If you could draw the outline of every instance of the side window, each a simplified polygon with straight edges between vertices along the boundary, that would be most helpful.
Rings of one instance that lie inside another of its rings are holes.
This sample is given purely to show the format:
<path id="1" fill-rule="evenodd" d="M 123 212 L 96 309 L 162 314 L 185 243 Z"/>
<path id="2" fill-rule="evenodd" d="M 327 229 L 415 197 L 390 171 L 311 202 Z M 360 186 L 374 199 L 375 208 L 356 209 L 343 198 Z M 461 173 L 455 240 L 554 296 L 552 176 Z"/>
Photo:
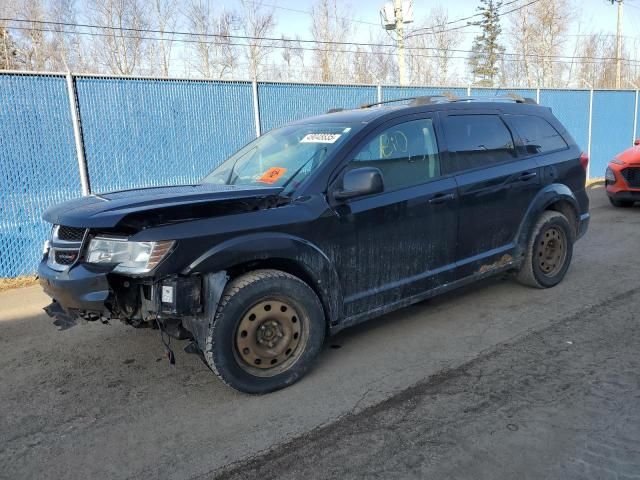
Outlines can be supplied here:
<path id="1" fill-rule="evenodd" d="M 544 119 L 540 117 L 528 115 L 508 115 L 509 122 L 515 127 L 523 141 L 525 149 L 528 154 L 534 154 L 547 153 L 568 148 L 568 145 L 556 129 Z"/>
<path id="2" fill-rule="evenodd" d="M 437 143 L 432 119 L 420 119 L 396 125 L 385 130 L 358 151 L 351 162 L 350 168 L 357 168 L 365 166 L 372 166 L 380 169 L 384 179 L 385 191 L 396 190 L 424 183 L 440 176 L 440 167 Z"/>
<path id="3" fill-rule="evenodd" d="M 516 155 L 514 143 L 511 133 L 498 115 L 454 115 L 445 117 L 444 126 L 452 166 L 455 170 L 459 171 L 488 166 L 514 159 Z"/>

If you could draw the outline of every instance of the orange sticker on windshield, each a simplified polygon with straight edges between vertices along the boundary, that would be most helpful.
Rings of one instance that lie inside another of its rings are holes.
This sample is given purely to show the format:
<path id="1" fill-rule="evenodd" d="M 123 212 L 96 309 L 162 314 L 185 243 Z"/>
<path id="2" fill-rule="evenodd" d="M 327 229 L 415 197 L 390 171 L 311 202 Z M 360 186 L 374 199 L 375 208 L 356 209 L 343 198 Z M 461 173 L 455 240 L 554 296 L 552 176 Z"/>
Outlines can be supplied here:
<path id="1" fill-rule="evenodd" d="M 287 170 L 286 168 L 276 167 L 271 167 L 265 172 L 263 174 L 257 181 L 270 184 L 274 183 L 284 175 Z"/>

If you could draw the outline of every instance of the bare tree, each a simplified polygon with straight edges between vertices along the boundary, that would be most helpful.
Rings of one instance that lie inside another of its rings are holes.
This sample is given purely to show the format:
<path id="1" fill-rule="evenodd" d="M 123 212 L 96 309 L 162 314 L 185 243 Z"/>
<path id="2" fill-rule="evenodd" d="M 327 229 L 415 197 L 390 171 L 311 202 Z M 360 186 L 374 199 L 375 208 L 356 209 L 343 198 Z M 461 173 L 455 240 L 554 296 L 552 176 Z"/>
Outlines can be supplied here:
<path id="1" fill-rule="evenodd" d="M 373 78 L 375 82 L 392 84 L 397 83 L 398 70 L 396 66 L 394 53 L 375 45 L 383 44 L 389 41 L 389 37 L 380 32 L 378 28 L 375 34 L 370 33 L 368 44 L 372 44 L 369 47 L 369 64 L 373 74 Z"/>
<path id="2" fill-rule="evenodd" d="M 280 45 L 280 55 L 286 66 L 286 70 L 287 78 L 291 79 L 293 68 L 297 66 L 300 77 L 301 70 L 304 65 L 304 50 L 302 46 L 298 35 L 293 39 L 282 34 Z M 278 76 L 282 78 L 282 75 Z"/>
<path id="3" fill-rule="evenodd" d="M 314 59 L 320 73 L 320 80 L 324 82 L 337 81 L 345 76 L 348 69 L 348 61 L 349 57 L 346 46 L 335 45 L 327 42 L 345 42 L 351 34 L 351 26 L 342 13 L 338 8 L 337 0 L 318 0 L 312 8 L 312 33 L 314 40 L 321 43 L 315 45 Z"/>
<path id="4" fill-rule="evenodd" d="M 372 61 L 370 56 L 370 52 L 366 51 L 363 47 L 357 46 L 352 58 L 353 71 L 352 78 L 357 83 L 370 84 L 375 83 L 375 72 L 371 65 Z"/>
<path id="5" fill-rule="evenodd" d="M 54 33 L 51 34 L 52 54 L 52 68 L 55 70 L 75 71 L 86 68 L 83 57 L 81 37 L 75 33 L 77 20 L 75 2 L 74 0 L 51 0 L 49 6 L 50 10 L 49 15 L 52 20 L 61 24 L 53 26 Z"/>
<path id="6" fill-rule="evenodd" d="M 555 58 L 561 55 L 566 43 L 566 34 L 572 23 L 572 10 L 570 2 L 558 2 L 554 0 L 542 0 L 526 7 L 525 0 L 522 0 L 522 8 L 514 13 L 510 18 L 510 25 L 509 30 L 511 47 L 519 56 L 510 60 L 519 64 L 514 70 L 524 78 L 526 86 L 552 87 L 561 85 L 564 65 Z"/>
<path id="7" fill-rule="evenodd" d="M 12 37 L 9 31 L 4 24 L 0 24 L 0 69 L 8 70 L 17 68 L 17 51 Z"/>
<path id="8" fill-rule="evenodd" d="M 246 37 L 246 49 L 245 51 L 249 65 L 249 73 L 252 79 L 257 79 L 262 65 L 269 54 L 273 49 L 271 41 L 264 38 L 272 36 L 275 25 L 275 17 L 272 10 L 264 10 L 262 0 L 241 0 L 243 8 L 243 16 L 241 24 L 241 29 L 242 35 Z"/>
<path id="9" fill-rule="evenodd" d="M 281 37 L 281 56 L 286 65 L 286 69 L 288 74 L 290 74 L 292 61 L 294 56 L 292 48 L 291 39 L 283 34 Z"/>
<path id="10" fill-rule="evenodd" d="M 190 30 L 194 34 L 197 41 L 192 45 L 196 58 L 195 69 L 206 78 L 222 78 L 232 73 L 238 64 L 238 48 L 230 37 L 236 31 L 238 22 L 236 15 L 228 11 L 222 11 L 218 16 L 214 13 L 208 1 L 200 0 L 191 0 L 186 14 Z"/>
<path id="11" fill-rule="evenodd" d="M 615 61 L 616 44 L 614 36 L 601 33 L 595 33 L 587 36 L 581 39 L 577 62 L 578 64 L 578 77 L 583 85 L 581 86 L 592 86 L 595 88 L 615 88 L 615 82 L 616 60 Z M 623 62 L 623 78 L 629 79 L 634 76 L 629 71 L 629 62 Z M 623 42 L 623 58 L 628 58 L 626 42 Z"/>
<path id="12" fill-rule="evenodd" d="M 439 6 L 430 11 L 430 17 L 433 33 L 431 36 L 433 46 L 436 50 L 437 54 L 436 71 L 436 80 L 439 84 L 443 85 L 452 80 L 450 76 L 451 60 L 454 55 L 454 51 L 460 44 L 461 40 L 461 36 L 458 30 L 451 30 L 449 26 L 449 17 L 447 12 Z"/>
<path id="13" fill-rule="evenodd" d="M 89 10 L 91 19 L 94 23 L 105 27 L 101 32 L 101 36 L 94 37 L 92 54 L 96 62 L 104 67 L 113 74 L 130 75 L 140 72 L 147 51 L 147 47 L 143 31 L 149 26 L 140 0 L 90 0 Z"/>
<path id="14" fill-rule="evenodd" d="M 159 32 L 155 35 L 159 38 L 151 43 L 151 60 L 154 65 L 153 70 L 158 70 L 163 77 L 168 77 L 170 73 L 172 55 L 172 51 L 174 43 L 174 32 L 176 28 L 178 17 L 178 0 L 153 0 L 152 23 L 153 29 Z M 159 68 L 155 67 L 156 64 Z"/>
<path id="15" fill-rule="evenodd" d="M 23 0 L 17 4 L 17 17 L 24 20 L 29 20 L 30 22 L 21 23 L 21 29 L 16 37 L 16 48 L 18 57 L 26 70 L 46 70 L 49 65 L 49 61 L 51 56 L 51 48 L 48 42 L 41 22 L 45 20 L 46 9 L 43 0 Z"/>
<path id="16" fill-rule="evenodd" d="M 8 21 L 0 21 L 0 69 L 4 69 L 6 70 L 19 68 L 18 52 L 14 37 L 11 31 L 8 27 Z M 14 4 L 8 0 L 0 0 L 0 17 L 7 18 L 11 18 L 15 15 Z"/>
<path id="17" fill-rule="evenodd" d="M 436 7 L 430 11 L 428 15 L 420 24 L 418 28 L 421 33 L 407 36 L 406 44 L 411 47 L 408 54 L 412 83 L 427 84 L 433 83 L 443 85 L 451 81 L 451 74 L 452 58 L 461 41 L 461 36 L 458 31 L 448 28 L 449 18 L 446 10 Z"/>

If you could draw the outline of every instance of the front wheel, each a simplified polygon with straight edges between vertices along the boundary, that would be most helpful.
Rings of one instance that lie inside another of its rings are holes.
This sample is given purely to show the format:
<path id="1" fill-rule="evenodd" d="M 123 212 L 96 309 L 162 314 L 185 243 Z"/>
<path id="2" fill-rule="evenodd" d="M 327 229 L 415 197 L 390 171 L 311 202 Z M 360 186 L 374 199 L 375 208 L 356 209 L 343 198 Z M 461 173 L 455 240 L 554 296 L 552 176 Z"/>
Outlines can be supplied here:
<path id="1" fill-rule="evenodd" d="M 526 251 L 524 263 L 517 275 L 517 279 L 520 283 L 537 288 L 547 288 L 555 286 L 562 281 L 569 267 L 572 257 L 574 238 L 574 232 L 565 216 L 557 211 L 544 211 L 534 226 Z"/>
<path id="2" fill-rule="evenodd" d="M 217 376 L 234 389 L 247 393 L 258 394 L 266 393 L 283 388 L 297 381 L 307 372 L 322 346 L 325 334 L 325 324 L 322 306 L 314 291 L 305 283 L 293 275 L 277 270 L 256 270 L 232 280 L 226 287 L 214 318 L 210 325 L 204 354 L 208 364 Z"/>

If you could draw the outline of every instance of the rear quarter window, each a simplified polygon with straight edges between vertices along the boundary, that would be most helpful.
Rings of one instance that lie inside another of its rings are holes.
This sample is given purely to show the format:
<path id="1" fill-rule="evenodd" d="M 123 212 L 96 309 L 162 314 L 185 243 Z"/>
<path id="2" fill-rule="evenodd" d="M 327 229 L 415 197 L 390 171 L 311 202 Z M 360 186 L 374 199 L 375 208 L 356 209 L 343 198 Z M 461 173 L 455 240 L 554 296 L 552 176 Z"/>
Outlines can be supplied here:
<path id="1" fill-rule="evenodd" d="M 522 140 L 526 153 L 530 155 L 543 154 L 566 149 L 568 146 L 566 142 L 557 130 L 547 121 L 543 118 L 531 115 L 509 115 L 505 118 L 514 126 Z"/>
<path id="2" fill-rule="evenodd" d="M 451 165 L 450 167 L 455 171 L 462 171 L 477 168 L 486 167 L 515 159 L 517 157 L 512 134 L 498 115 L 486 114 L 475 114 L 473 115 L 451 115 L 446 117 L 444 121 L 444 127 Z"/>

